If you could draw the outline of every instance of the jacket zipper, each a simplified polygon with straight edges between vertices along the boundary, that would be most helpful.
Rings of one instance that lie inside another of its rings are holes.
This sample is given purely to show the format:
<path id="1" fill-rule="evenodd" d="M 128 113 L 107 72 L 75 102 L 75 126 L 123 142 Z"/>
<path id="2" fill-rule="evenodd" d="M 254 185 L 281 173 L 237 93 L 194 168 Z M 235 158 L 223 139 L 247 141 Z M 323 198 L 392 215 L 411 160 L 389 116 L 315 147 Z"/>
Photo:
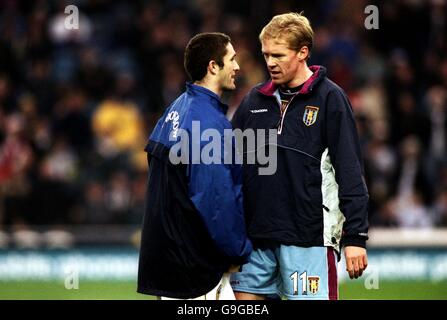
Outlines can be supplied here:
<path id="1" fill-rule="evenodd" d="M 283 123 L 287 110 L 289 106 L 292 103 L 293 99 L 300 93 L 297 93 L 292 97 L 286 106 L 283 113 L 282 111 L 281 113 L 281 105 L 279 105 L 280 111 L 281 116 L 280 125 L 278 129 L 278 134 L 280 135 L 282 131 Z"/>

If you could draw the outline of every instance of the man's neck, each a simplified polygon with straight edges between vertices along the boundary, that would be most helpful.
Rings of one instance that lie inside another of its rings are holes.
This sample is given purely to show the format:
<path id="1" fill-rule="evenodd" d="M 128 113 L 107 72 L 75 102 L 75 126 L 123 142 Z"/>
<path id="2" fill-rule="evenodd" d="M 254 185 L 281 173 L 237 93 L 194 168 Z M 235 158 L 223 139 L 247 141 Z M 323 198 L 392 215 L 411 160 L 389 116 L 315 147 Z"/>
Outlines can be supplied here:
<path id="1" fill-rule="evenodd" d="M 298 71 L 296 77 L 286 84 L 284 84 L 284 86 L 290 88 L 294 88 L 299 86 L 306 82 L 313 74 L 313 73 L 309 68 L 305 62 L 302 67 Z"/>
<path id="2" fill-rule="evenodd" d="M 212 81 L 206 79 L 202 79 L 194 82 L 195 85 L 201 86 L 213 92 L 219 96 L 219 98 L 220 98 L 222 94 L 222 90 L 217 84 Z"/>

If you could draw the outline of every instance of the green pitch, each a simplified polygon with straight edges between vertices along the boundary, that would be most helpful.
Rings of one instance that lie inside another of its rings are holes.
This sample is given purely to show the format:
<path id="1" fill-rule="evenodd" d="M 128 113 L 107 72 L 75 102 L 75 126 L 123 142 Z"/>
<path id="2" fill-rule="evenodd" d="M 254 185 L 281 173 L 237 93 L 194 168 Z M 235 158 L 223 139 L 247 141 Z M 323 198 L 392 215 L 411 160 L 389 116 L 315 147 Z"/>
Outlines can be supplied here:
<path id="1" fill-rule="evenodd" d="M 411 300 L 415 299 L 422 300 L 447 300 L 447 281 L 438 282 L 422 281 L 398 281 L 394 282 L 386 281 L 379 282 L 379 288 L 367 290 L 364 285 L 363 280 L 356 280 L 352 281 L 348 280 L 347 282 L 341 284 L 339 289 L 340 299 L 347 300 L 361 299 L 364 300 Z"/>
<path id="2" fill-rule="evenodd" d="M 153 297 L 139 294 L 135 292 L 136 285 L 135 282 L 107 281 L 80 281 L 78 288 L 69 290 L 65 288 L 64 281 L 30 281 L 22 282 L 16 281 L 4 282 L 0 281 L 0 300 L 11 299 L 33 299 L 44 300 L 48 299 L 76 300 L 98 300 L 124 299 L 128 300 L 145 299 L 156 299 Z"/>
<path id="3" fill-rule="evenodd" d="M 24 282 L 13 281 L 9 282 L 4 282 L 0 281 L 0 300 L 11 299 L 62 299 L 66 300 L 73 299 L 79 300 L 100 299 L 129 299 L 133 300 L 140 299 L 153 300 L 155 297 L 142 295 L 135 292 L 135 282 L 103 281 L 99 282 L 81 281 L 78 289 L 66 290 L 63 281 L 45 282 L 32 281 Z M 380 282 L 378 289 L 366 290 L 362 280 L 355 280 L 341 283 L 340 288 L 340 298 L 344 300 L 359 299 L 439 299 L 443 299 L 447 300 L 447 281 L 434 283 L 421 281 L 395 282 Z"/>

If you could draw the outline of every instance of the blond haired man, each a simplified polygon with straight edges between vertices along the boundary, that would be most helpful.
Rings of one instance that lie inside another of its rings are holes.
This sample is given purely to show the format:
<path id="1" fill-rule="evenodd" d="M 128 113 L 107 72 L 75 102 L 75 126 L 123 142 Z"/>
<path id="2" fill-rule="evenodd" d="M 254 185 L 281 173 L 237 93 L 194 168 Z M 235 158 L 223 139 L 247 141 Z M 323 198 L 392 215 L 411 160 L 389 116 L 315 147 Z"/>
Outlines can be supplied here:
<path id="1" fill-rule="evenodd" d="M 255 249 L 250 256 L 248 264 L 244 265 L 241 272 L 233 275 L 231 283 L 238 299 L 264 299 L 272 295 L 294 299 L 338 299 L 337 262 L 343 247 L 350 278 L 359 278 L 367 265 L 366 243 L 368 228 L 367 206 L 368 202 L 368 192 L 363 177 L 363 166 L 353 112 L 348 98 L 343 90 L 326 77 L 326 69 L 321 66 L 307 66 L 313 44 L 313 31 L 308 19 L 303 15 L 294 12 L 275 16 L 262 30 L 259 37 L 262 45 L 262 51 L 271 79 L 253 88 L 244 99 L 232 119 L 233 127 L 241 129 L 277 129 L 277 171 L 272 175 L 256 175 L 257 165 L 244 164 L 244 202 L 248 233 Z"/>

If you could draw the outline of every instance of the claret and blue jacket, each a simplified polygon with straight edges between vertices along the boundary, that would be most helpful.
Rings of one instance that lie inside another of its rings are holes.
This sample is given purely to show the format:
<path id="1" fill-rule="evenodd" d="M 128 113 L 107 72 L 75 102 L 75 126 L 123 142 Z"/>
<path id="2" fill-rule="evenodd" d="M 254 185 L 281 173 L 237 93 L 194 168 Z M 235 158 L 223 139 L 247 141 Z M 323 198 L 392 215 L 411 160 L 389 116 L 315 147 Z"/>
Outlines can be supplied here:
<path id="1" fill-rule="evenodd" d="M 281 102 L 278 89 L 271 81 L 258 85 L 249 92 L 237 110 L 232 120 L 233 127 L 241 129 L 277 129 L 277 169 L 274 175 L 258 175 L 258 164 L 244 164 L 244 201 L 246 220 L 249 236 L 255 247 L 276 244 L 294 245 L 303 247 L 320 246 L 330 246 L 339 251 L 341 245 L 352 245 L 364 247 L 368 236 L 368 192 L 363 176 L 363 167 L 359 140 L 352 108 L 344 91 L 333 82 L 326 77 L 326 69 L 321 66 L 312 66 L 313 75 L 292 99 L 282 115 L 280 109 Z M 256 141 L 256 148 L 263 147 L 262 142 Z"/>

